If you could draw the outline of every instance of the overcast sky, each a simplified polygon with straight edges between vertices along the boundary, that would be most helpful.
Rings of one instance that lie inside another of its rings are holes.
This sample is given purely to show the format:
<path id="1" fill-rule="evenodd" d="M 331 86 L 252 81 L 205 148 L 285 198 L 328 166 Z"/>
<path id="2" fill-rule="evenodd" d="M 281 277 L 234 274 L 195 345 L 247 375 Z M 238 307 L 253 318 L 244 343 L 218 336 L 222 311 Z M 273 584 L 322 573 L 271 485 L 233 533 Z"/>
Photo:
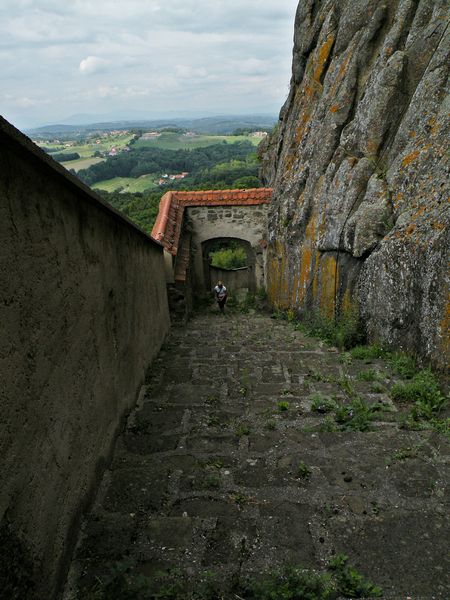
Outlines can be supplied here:
<path id="1" fill-rule="evenodd" d="M 0 0 L 0 114 L 19 127 L 59 122 L 75 114 L 83 114 L 138 118 L 191 113 L 277 113 L 287 95 L 290 76 L 294 17 L 298 0 L 69 0 Z"/>

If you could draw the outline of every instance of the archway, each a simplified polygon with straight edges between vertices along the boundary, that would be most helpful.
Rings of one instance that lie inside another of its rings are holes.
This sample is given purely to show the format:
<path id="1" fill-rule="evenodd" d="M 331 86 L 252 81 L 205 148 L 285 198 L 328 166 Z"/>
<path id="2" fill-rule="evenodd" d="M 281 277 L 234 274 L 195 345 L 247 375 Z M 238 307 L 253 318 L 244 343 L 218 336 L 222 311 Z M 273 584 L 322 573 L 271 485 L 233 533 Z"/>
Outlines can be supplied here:
<path id="1" fill-rule="evenodd" d="M 234 296 L 244 296 L 248 293 L 255 293 L 257 289 L 255 271 L 256 256 L 251 244 L 246 240 L 233 237 L 217 237 L 202 242 L 202 252 L 205 292 L 210 292 L 218 280 L 221 280 Z"/>

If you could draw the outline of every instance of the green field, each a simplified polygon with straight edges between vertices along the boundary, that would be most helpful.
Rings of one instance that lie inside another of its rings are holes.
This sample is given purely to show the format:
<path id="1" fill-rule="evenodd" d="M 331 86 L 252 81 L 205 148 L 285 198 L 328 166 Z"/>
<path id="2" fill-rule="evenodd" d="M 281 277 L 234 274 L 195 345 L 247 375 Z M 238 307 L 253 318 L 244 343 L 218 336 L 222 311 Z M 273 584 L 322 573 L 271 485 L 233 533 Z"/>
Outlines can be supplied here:
<path id="1" fill-rule="evenodd" d="M 122 188 L 121 191 L 133 193 L 138 192 L 143 192 L 146 190 L 159 189 L 159 186 L 155 182 L 155 175 L 148 175 L 137 178 L 138 179 L 116 177 L 116 178 L 98 182 L 93 185 L 93 189 L 101 189 L 109 192 L 113 192 Z"/>
<path id="2" fill-rule="evenodd" d="M 39 142 L 39 145 L 45 147 L 58 153 L 78 153 L 81 158 L 92 158 L 95 151 L 104 152 L 108 152 L 114 147 L 119 151 L 130 143 L 134 136 L 134 134 L 122 134 L 108 135 L 106 138 L 101 135 L 87 139 L 84 143 L 77 143 L 76 140 L 64 143 L 66 144 L 70 144 L 69 147 L 64 147 L 61 143 L 51 142 Z"/>
<path id="3" fill-rule="evenodd" d="M 125 146 L 129 146 L 135 135 L 130 133 L 121 133 L 96 134 L 81 141 L 76 139 L 62 142 L 61 140 L 47 141 L 40 141 L 38 145 L 45 146 L 47 150 L 60 154 L 78 153 L 81 158 L 61 163 L 68 170 L 72 169 L 78 173 L 79 171 L 106 160 L 107 157 L 94 157 L 95 152 L 108 153 L 113 147 L 119 153 Z M 223 143 L 230 144 L 243 141 L 250 141 L 255 148 L 261 142 L 261 138 L 245 135 L 234 136 L 230 135 L 187 135 L 180 133 L 165 131 L 158 137 L 146 140 L 138 139 L 134 144 L 133 148 L 156 148 L 170 150 L 186 150 L 200 148 Z M 122 191 L 132 193 L 160 189 L 156 182 L 160 178 L 155 174 L 143 176 L 137 179 L 124 177 L 118 177 L 98 182 L 93 185 L 93 189 L 101 189 L 109 192 Z"/>
<path id="4" fill-rule="evenodd" d="M 68 169 L 72 169 L 77 172 L 82 169 L 88 169 L 91 165 L 99 163 L 104 161 L 104 158 L 91 157 L 89 158 L 82 158 L 75 160 L 62 163 L 61 164 Z"/>
<path id="5" fill-rule="evenodd" d="M 176 133 L 168 132 L 164 132 L 158 137 L 147 140 L 140 138 L 135 145 L 136 148 L 149 147 L 160 148 L 172 150 L 185 149 L 190 149 L 209 146 L 223 142 L 230 143 L 234 143 L 240 141 L 250 141 L 255 147 L 261 142 L 261 138 L 257 138 L 245 135 L 239 136 L 218 136 L 196 135 L 191 137 Z"/>

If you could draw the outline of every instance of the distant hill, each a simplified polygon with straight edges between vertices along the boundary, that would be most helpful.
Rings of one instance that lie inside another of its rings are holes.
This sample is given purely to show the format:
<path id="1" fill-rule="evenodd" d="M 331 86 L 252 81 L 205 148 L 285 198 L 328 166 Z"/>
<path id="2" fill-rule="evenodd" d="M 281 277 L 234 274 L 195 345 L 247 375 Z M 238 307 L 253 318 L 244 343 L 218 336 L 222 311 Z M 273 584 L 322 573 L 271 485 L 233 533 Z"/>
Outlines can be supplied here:
<path id="1" fill-rule="evenodd" d="M 26 130 L 26 133 L 34 138 L 44 138 L 59 135 L 83 135 L 99 131 L 107 131 L 117 129 L 128 129 L 137 128 L 158 130 L 168 127 L 180 127 L 200 133 L 207 134 L 229 135 L 237 129 L 254 128 L 268 129 L 273 127 L 278 119 L 275 115 L 219 115 L 214 117 L 192 118 L 178 118 L 147 120 L 123 120 L 99 123 L 77 124 L 52 124 L 37 128 Z"/>

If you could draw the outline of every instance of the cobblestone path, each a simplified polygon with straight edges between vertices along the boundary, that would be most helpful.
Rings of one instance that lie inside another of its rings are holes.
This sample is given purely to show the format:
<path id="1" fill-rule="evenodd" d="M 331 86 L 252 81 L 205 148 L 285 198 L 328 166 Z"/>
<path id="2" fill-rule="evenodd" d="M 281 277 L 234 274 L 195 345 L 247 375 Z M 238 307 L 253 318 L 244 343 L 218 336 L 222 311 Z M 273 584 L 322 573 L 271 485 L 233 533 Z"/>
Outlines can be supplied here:
<path id="1" fill-rule="evenodd" d="M 151 578 L 155 572 L 177 567 L 194 582 L 204 571 L 214 572 L 224 585 L 224 598 L 238 598 L 227 589 L 237 578 L 264 572 L 286 562 L 322 571 L 332 555 L 344 553 L 363 575 L 384 589 L 384 598 L 450 598 L 450 578 L 448 510 L 448 444 L 445 437 L 432 431 L 403 431 L 397 424 L 406 407 L 394 406 L 387 392 L 395 379 L 388 366 L 378 359 L 369 364 L 349 358 L 295 330 L 290 324 L 260 315 L 221 315 L 210 313 L 195 318 L 184 328 L 174 330 L 152 369 L 141 406 L 131 415 L 125 432 L 118 440 L 111 468 L 104 478 L 95 507 L 89 517 L 73 563 L 72 579 L 85 591 L 97 575 L 103 578 L 109 566 L 127 557 L 136 560 L 136 570 Z M 340 427 L 328 411 L 331 397 L 338 405 L 349 407 L 356 394 L 378 409 L 370 431 L 332 431 Z M 88 592 L 80 591 L 78 598 L 89 598 Z"/>

